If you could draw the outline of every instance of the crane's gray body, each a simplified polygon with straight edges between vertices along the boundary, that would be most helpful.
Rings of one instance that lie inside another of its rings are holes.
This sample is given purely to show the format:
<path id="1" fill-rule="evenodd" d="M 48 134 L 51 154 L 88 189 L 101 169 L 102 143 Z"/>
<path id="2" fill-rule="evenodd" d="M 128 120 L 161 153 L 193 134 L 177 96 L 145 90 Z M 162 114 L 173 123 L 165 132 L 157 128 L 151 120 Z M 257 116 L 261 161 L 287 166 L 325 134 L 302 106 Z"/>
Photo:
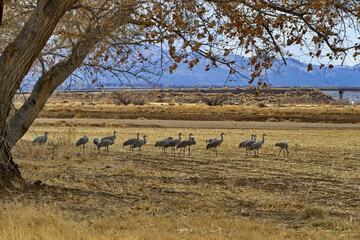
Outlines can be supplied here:
<path id="1" fill-rule="evenodd" d="M 288 148 L 288 144 L 285 142 L 279 142 L 274 145 L 281 148 L 280 149 L 278 156 L 280 156 L 281 152 L 283 151 L 283 155 L 285 155 L 285 150 L 287 154 L 288 157 L 289 153 Z"/>
<path id="2" fill-rule="evenodd" d="M 146 143 L 146 137 L 148 136 L 144 135 L 142 140 L 139 140 L 134 143 L 131 147 L 132 149 L 136 148 L 140 148 L 139 149 L 140 152 L 143 145 L 144 146 Z"/>
<path id="3" fill-rule="evenodd" d="M 123 143 L 123 147 L 128 146 L 130 147 L 130 151 L 132 151 L 132 147 L 138 140 L 139 142 L 139 139 L 140 133 L 137 133 L 137 138 L 132 138 L 127 140 Z"/>
<path id="4" fill-rule="evenodd" d="M 174 153 L 175 156 L 175 148 L 181 141 L 181 137 L 182 133 L 179 133 L 179 137 L 180 138 L 169 141 L 169 147 L 172 147 L 171 152 Z"/>
<path id="5" fill-rule="evenodd" d="M 114 141 L 116 138 L 116 133 L 118 132 L 114 131 L 112 136 L 107 136 L 102 138 L 101 141 L 105 140 L 106 139 L 110 139 Z"/>
<path id="6" fill-rule="evenodd" d="M 262 137 L 262 141 L 259 141 L 254 143 L 250 146 L 250 150 L 253 151 L 254 151 L 254 155 L 257 156 L 259 152 L 260 147 L 261 148 L 265 141 L 264 136 L 265 138 L 266 134 L 263 134 Z"/>
<path id="7" fill-rule="evenodd" d="M 223 141 L 223 135 L 226 135 L 223 133 L 220 134 L 221 138 L 221 139 L 211 141 L 206 147 L 206 149 L 211 149 L 209 150 L 213 149 L 215 152 L 217 157 L 218 155 L 217 148 L 220 146 Z"/>
<path id="8" fill-rule="evenodd" d="M 181 141 L 177 146 L 176 144 L 176 149 L 179 149 L 179 156 L 181 152 L 182 149 L 184 152 L 185 155 L 185 148 L 189 146 L 191 146 L 192 142 L 191 137 L 192 139 L 193 134 L 191 132 L 189 135 L 189 139 Z"/>
<path id="9" fill-rule="evenodd" d="M 83 154 L 84 152 L 84 151 L 86 143 L 90 142 L 89 141 L 89 139 L 85 134 L 83 137 L 79 139 L 76 143 L 76 147 L 80 146 L 81 144 L 83 147 Z"/>
<path id="10" fill-rule="evenodd" d="M 100 153 L 100 148 L 103 147 L 104 147 L 108 154 L 109 152 L 109 146 L 113 144 L 114 144 L 114 139 L 110 138 L 106 138 L 108 139 L 102 139 L 98 145 L 97 146 Z"/>
<path id="11" fill-rule="evenodd" d="M 96 149 L 97 147 L 101 141 L 100 140 L 99 138 L 95 138 L 94 137 L 93 142 L 95 146 Z"/>
<path id="12" fill-rule="evenodd" d="M 239 144 L 239 148 L 245 148 L 246 150 L 246 154 L 247 156 L 249 152 L 250 154 L 250 146 L 256 142 L 256 135 L 254 134 L 251 135 L 252 138 L 244 141 Z"/>
<path id="13" fill-rule="evenodd" d="M 156 142 L 155 145 L 155 147 L 161 147 L 162 149 L 162 153 L 166 153 L 166 151 L 170 144 L 170 141 L 174 140 L 173 139 L 172 137 L 168 137 Z"/>
<path id="14" fill-rule="evenodd" d="M 239 144 L 239 148 L 246 148 L 246 146 L 251 140 L 254 144 L 254 137 L 256 137 L 256 135 L 252 134 L 251 137 L 251 139 L 248 139 L 244 141 Z"/>
<path id="15" fill-rule="evenodd" d="M 196 141 L 194 137 L 191 137 L 189 140 L 189 149 L 188 147 L 189 154 L 190 156 L 190 154 L 191 148 L 190 150 L 191 146 L 196 145 Z"/>
<path id="16" fill-rule="evenodd" d="M 46 143 L 48 138 L 47 134 L 48 135 L 47 131 L 46 133 L 45 131 L 44 135 L 36 137 L 32 142 L 33 145 L 40 144 L 38 145 L 42 145 Z"/>
<path id="17" fill-rule="evenodd" d="M 219 140 L 215 138 L 210 138 L 206 140 L 206 144 L 208 144 L 215 140 Z"/>

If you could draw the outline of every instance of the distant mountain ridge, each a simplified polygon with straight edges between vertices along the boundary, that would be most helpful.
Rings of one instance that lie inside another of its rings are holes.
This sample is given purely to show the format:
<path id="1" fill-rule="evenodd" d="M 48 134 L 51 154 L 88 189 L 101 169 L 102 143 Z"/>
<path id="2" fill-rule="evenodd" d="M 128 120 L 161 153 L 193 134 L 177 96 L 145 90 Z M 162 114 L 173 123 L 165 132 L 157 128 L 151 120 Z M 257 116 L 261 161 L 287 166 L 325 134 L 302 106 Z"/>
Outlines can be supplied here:
<path id="1" fill-rule="evenodd" d="M 342 86 L 351 87 L 360 86 L 360 67 L 342 66 L 335 66 L 331 69 L 327 68 L 320 69 L 320 65 L 313 65 L 313 71 L 307 71 L 308 65 L 293 59 L 287 59 L 287 65 L 281 66 L 279 65 L 283 63 L 278 60 L 278 71 L 275 73 L 270 71 L 267 75 L 268 81 L 272 86 L 307 87 L 317 87 L 321 86 L 325 87 L 338 86 Z M 249 86 L 248 80 L 244 78 L 238 78 L 233 81 L 227 81 L 228 77 L 229 71 L 225 66 L 220 66 L 205 72 L 206 65 L 209 63 L 206 61 L 201 61 L 191 70 L 189 69 L 187 64 L 178 64 L 178 68 L 171 74 L 169 72 L 165 71 L 159 81 L 156 80 L 159 87 L 174 87 L 178 86 L 182 87 L 211 86 L 230 86 Z M 118 79 L 113 78 L 99 79 L 106 87 L 106 85 L 119 83 Z M 255 81 L 252 85 L 257 85 Z"/>
<path id="2" fill-rule="evenodd" d="M 292 86 L 296 87 L 311 86 L 360 86 L 360 67 L 340 66 L 335 66 L 331 69 L 327 68 L 319 69 L 319 65 L 313 65 L 313 71 L 307 71 L 307 64 L 288 58 L 286 66 L 281 66 L 276 74 L 272 72 L 267 75 L 269 83 L 275 86 Z M 185 64 L 179 66 L 173 74 L 165 73 L 159 83 L 166 84 L 193 85 L 213 85 L 242 86 L 249 85 L 247 79 L 243 79 L 239 78 L 234 81 L 226 81 L 228 76 L 228 69 L 221 67 L 207 71 L 204 70 L 206 63 L 201 62 L 190 71 Z"/>
<path id="3" fill-rule="evenodd" d="M 109 76 L 105 76 L 98 79 L 99 84 L 92 84 L 90 79 L 85 82 L 79 82 L 75 85 L 70 85 L 65 83 L 57 89 L 59 90 L 77 90 L 81 89 L 86 90 L 102 88 L 103 85 L 106 88 L 147 88 L 151 87 L 164 88 L 205 87 L 221 87 L 225 86 L 232 87 L 243 87 L 250 86 L 247 79 L 239 77 L 233 81 L 228 81 L 229 69 L 222 65 L 205 72 L 206 66 L 210 61 L 202 59 L 191 71 L 187 64 L 179 63 L 177 69 L 171 74 L 165 70 L 160 79 L 149 79 L 157 84 L 151 86 L 145 82 L 140 81 L 121 84 L 117 78 Z M 313 65 L 313 71 L 307 71 L 308 64 L 292 59 L 286 59 L 287 63 L 286 67 L 280 59 L 274 64 L 278 69 L 277 73 L 269 71 L 267 74 L 268 83 L 273 86 L 294 87 L 360 87 L 360 63 L 357 67 L 351 66 L 335 66 L 331 69 L 327 68 L 320 69 L 320 65 Z M 23 89 L 29 91 L 36 80 L 29 80 L 31 84 Z M 247 61 L 236 56 L 231 56 L 232 58 Z M 158 51 L 153 48 L 154 54 Z M 256 86 L 257 82 L 255 82 L 251 85 Z"/>

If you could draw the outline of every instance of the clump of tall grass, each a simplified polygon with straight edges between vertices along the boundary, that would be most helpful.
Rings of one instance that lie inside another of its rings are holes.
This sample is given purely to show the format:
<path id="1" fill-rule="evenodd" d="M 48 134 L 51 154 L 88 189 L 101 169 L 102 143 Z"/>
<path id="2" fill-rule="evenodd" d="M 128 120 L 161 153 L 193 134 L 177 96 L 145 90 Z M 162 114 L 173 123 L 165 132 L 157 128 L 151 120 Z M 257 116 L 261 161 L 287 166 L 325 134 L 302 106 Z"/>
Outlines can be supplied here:
<path id="1" fill-rule="evenodd" d="M 305 208 L 301 215 L 301 219 L 305 220 L 324 219 L 325 219 L 326 215 L 324 210 L 319 208 Z"/>

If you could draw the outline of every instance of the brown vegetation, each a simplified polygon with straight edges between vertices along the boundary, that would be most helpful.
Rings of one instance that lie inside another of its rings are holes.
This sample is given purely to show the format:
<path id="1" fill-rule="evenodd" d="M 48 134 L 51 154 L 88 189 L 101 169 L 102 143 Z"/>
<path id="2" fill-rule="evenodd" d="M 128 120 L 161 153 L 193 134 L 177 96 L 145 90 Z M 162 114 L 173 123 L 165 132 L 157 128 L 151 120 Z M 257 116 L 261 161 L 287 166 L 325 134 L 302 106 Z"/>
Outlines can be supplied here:
<path id="1" fill-rule="evenodd" d="M 271 121 L 318 122 L 341 123 L 360 123 L 360 105 L 346 104 L 316 90 L 302 89 L 293 89 L 289 91 L 279 91 L 275 89 L 270 93 L 260 92 L 259 98 L 255 96 L 251 90 L 232 89 L 228 90 L 162 90 L 111 92 L 77 93 L 55 93 L 40 114 L 40 118 L 60 118 L 117 119 L 152 119 L 175 120 L 195 120 L 258 121 Z"/>

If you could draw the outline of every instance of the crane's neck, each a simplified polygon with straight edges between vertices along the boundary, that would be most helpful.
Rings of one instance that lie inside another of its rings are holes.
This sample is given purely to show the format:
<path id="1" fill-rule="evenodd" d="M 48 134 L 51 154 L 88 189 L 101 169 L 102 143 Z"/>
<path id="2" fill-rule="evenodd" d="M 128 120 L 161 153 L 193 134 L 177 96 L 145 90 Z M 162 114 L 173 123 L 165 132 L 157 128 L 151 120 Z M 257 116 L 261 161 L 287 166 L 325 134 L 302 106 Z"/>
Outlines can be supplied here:
<path id="1" fill-rule="evenodd" d="M 179 134 L 179 142 L 181 142 L 181 134 Z"/>
<path id="2" fill-rule="evenodd" d="M 221 143 L 223 140 L 223 134 L 221 134 Z"/>
<path id="3" fill-rule="evenodd" d="M 142 137 L 144 138 L 144 144 L 146 144 L 146 136 Z"/>
<path id="4" fill-rule="evenodd" d="M 189 136 L 189 140 L 190 140 L 192 135 L 190 133 Z"/>
<path id="5" fill-rule="evenodd" d="M 262 143 L 264 143 L 265 139 L 264 141 L 264 136 L 266 135 L 263 134 L 262 139 Z"/>

